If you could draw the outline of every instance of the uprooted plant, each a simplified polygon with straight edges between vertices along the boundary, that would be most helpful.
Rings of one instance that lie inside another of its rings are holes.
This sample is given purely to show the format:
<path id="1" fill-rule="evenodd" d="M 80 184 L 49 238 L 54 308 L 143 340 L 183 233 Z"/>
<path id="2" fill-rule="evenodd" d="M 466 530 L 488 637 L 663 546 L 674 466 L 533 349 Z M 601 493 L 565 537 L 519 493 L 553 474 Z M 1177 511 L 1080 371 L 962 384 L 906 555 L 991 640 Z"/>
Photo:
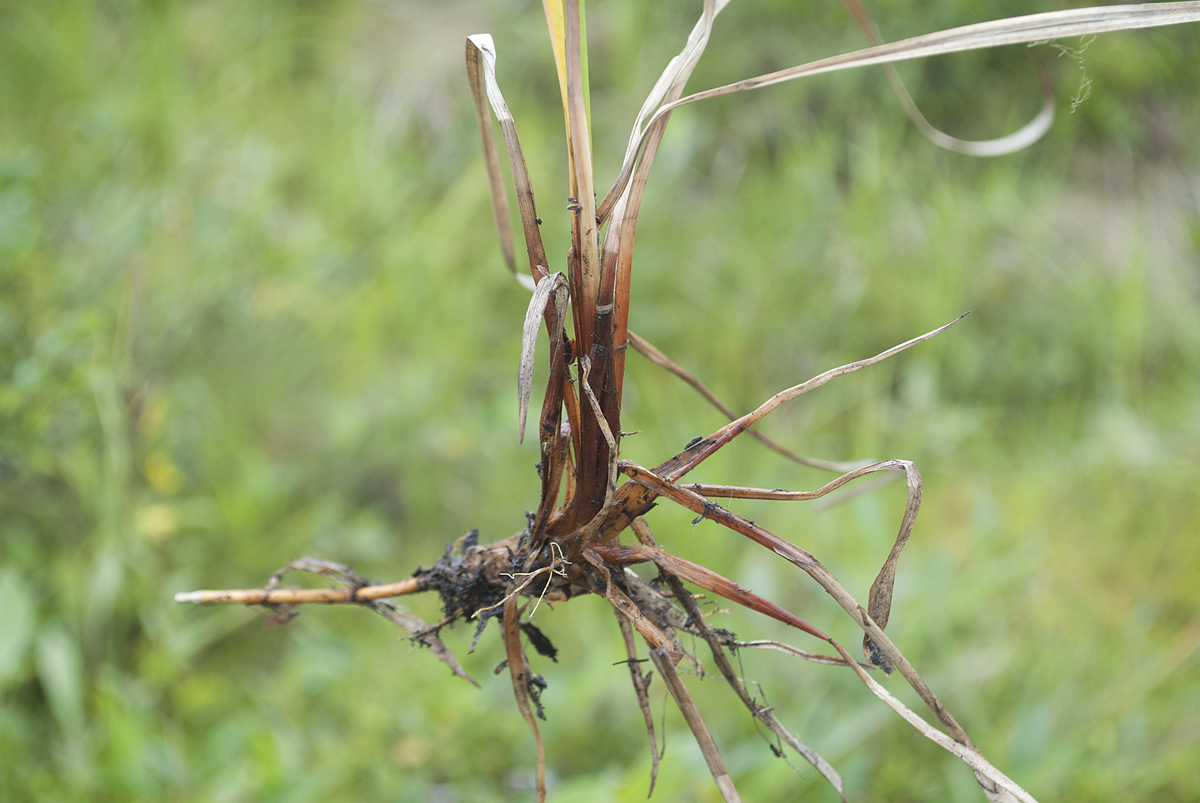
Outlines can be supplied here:
<path id="1" fill-rule="evenodd" d="M 508 268 L 533 293 L 524 324 L 518 383 L 520 437 L 524 438 L 538 332 L 544 326 L 548 341 L 549 376 L 538 420 L 540 502 L 520 532 L 494 544 L 479 545 L 474 534 L 462 537 L 433 565 L 396 584 L 369 584 L 345 566 L 308 557 L 295 561 L 271 577 L 264 589 L 179 593 L 178 602 L 256 604 L 272 609 L 271 625 L 288 621 L 302 602 L 353 603 L 370 607 L 406 630 L 461 677 L 474 682 L 438 636 L 441 629 L 459 620 L 477 620 L 476 640 L 492 618 L 499 622 L 517 706 L 537 739 L 537 800 L 545 799 L 544 752 L 538 725 L 540 682 L 530 671 L 521 634 L 540 652 L 554 650 L 539 630 L 523 617 L 528 606 L 596 593 L 612 604 L 624 640 L 631 679 L 642 709 L 653 755 L 651 792 L 659 758 L 635 631 L 647 645 L 649 658 L 682 713 L 725 800 L 739 799 L 716 745 L 676 668 L 682 660 L 700 664 L 679 639 L 687 633 L 707 643 L 719 671 L 755 719 L 811 763 L 846 798 L 837 771 L 782 725 L 737 676 L 729 657 L 739 648 L 773 648 L 816 662 L 844 666 L 918 731 L 967 763 L 990 800 L 1034 800 L 987 760 L 886 633 L 896 567 L 919 510 L 923 486 L 917 468 L 905 459 L 850 465 L 799 457 L 753 428 L 778 406 L 836 378 L 877 363 L 944 332 L 957 320 L 868 358 L 832 369 L 777 394 L 746 415 L 737 418 L 695 379 L 628 328 L 633 242 L 648 176 L 672 111 L 696 101 L 811 75 L 869 65 L 884 65 L 913 120 L 939 145 L 987 156 L 1023 147 L 1044 133 L 1053 114 L 1052 98 L 1035 120 L 1013 136 L 972 144 L 940 134 L 921 118 L 890 66 L 894 62 L 952 52 L 1200 20 L 1198 2 L 1119 6 L 1048 13 L 978 24 L 884 45 L 858 0 L 845 3 L 875 46 L 686 96 L 682 92 L 710 37 L 715 18 L 729 0 L 705 0 L 703 13 L 680 53 L 668 65 L 637 116 L 616 181 L 598 202 L 591 157 L 582 12 L 578 0 L 544 0 L 566 122 L 571 243 L 563 272 L 552 271 L 540 236 L 538 211 L 514 122 L 496 80 L 496 52 L 490 35 L 469 37 L 465 57 L 490 181 L 494 217 Z M 808 551 L 713 502 L 715 498 L 813 501 L 865 475 L 902 471 L 909 493 L 895 542 L 863 604 Z M 824 632 L 763 597 L 714 571 L 671 553 L 658 544 L 644 516 L 660 500 L 670 501 L 746 537 L 799 567 L 833 598 L 864 632 L 862 662 Z M 621 407 L 626 350 L 629 346 L 694 386 L 733 420 L 651 469 L 621 458 Z M 687 473 L 745 432 L 792 459 L 840 474 L 813 492 L 684 483 Z M 772 641 L 747 642 L 708 624 L 686 583 L 787 624 L 827 644 L 834 654 L 816 654 Z M 490 117 L 494 115 L 503 133 L 528 257 L 529 273 L 518 270 L 508 202 Z M 927 705 L 940 727 L 928 723 L 871 678 L 874 671 L 899 672 Z M 430 626 L 389 599 L 428 590 L 440 595 L 445 618 Z M 322 590 L 280 587 L 287 571 L 317 572 L 337 582 Z M 658 581 L 646 582 L 627 567 L 639 563 L 654 564 Z"/>

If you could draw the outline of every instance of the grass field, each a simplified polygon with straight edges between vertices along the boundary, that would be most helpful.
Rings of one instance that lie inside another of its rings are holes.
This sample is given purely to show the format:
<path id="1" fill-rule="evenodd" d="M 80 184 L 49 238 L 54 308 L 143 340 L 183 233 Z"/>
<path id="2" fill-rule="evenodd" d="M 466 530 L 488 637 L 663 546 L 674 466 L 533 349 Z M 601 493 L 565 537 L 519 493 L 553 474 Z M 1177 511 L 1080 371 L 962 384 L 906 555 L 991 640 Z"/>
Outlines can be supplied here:
<path id="1" fill-rule="evenodd" d="M 382 620 L 357 610 L 312 608 L 284 629 L 261 630 L 261 611 L 175 606 L 174 591 L 260 585 L 270 571 L 303 554 L 345 562 L 373 579 L 401 579 L 474 526 L 490 541 L 519 530 L 537 501 L 536 444 L 517 445 L 515 375 L 527 295 L 506 275 L 496 242 L 461 55 L 465 35 L 491 30 L 538 194 L 551 258 L 562 259 L 568 236 L 561 111 L 540 9 L 531 2 L 47 2 L 0 4 L 0 799 L 77 801 L 501 801 L 530 799 L 535 746 L 496 667 L 504 649 L 490 630 L 470 657 L 467 629 L 447 636 L 483 689 L 462 683 Z M 765 430 L 801 452 L 829 459 L 910 458 L 925 475 L 925 505 L 900 569 L 890 633 L 999 768 L 1044 801 L 1196 801 L 1200 733 L 1200 492 L 1200 27 L 1102 37 L 1075 58 L 1039 48 L 1055 77 L 1062 114 L 1046 140 L 1015 156 L 976 161 L 937 150 L 913 131 L 877 71 L 837 76 L 704 103 L 675 113 L 641 213 L 631 325 L 744 412 L 779 389 L 972 313 L 947 334 L 878 366 L 830 384 L 771 417 Z M 536 622 L 560 648 L 559 663 L 534 663 L 547 680 L 545 733 L 554 801 L 644 800 L 651 763 L 614 620 L 598 598 L 538 611 Z M 970 771 L 918 736 L 843 671 L 747 652 L 743 665 L 786 725 L 835 763 L 855 801 L 981 801 Z M 602 181 L 615 173 L 636 108 L 698 14 L 699 3 L 593 3 L 589 15 L 594 150 Z M 841 7 L 744 2 L 724 12 L 694 86 L 705 87 L 862 45 Z M 1004 134 L 1037 110 L 1037 86 L 1022 49 L 910 65 L 902 72 L 933 122 L 966 137 Z M 865 592 L 896 534 L 905 492 L 898 484 L 828 509 L 738 501 L 733 508 L 813 551 L 857 594 Z M 853 644 L 853 627 L 822 592 L 784 562 L 685 511 L 659 507 L 650 520 L 671 551 L 719 570 Z M 690 684 L 747 801 L 837 800 L 820 778 L 779 761 L 725 688 L 693 677 Z M 678 380 L 631 356 L 624 421 L 628 457 L 652 465 L 724 422 Z M 697 481 L 808 489 L 828 479 L 747 441 L 707 463 Z M 922 7 L 886 0 L 871 7 L 888 39 L 1042 7 L 1020 2 Z M 654 800 L 719 800 L 680 716 L 666 710 L 667 750 Z M 714 620 L 746 637 L 794 639 L 772 623 L 734 613 Z M 1070 115 L 1083 67 L 1092 95 Z M 413 600 L 417 613 L 437 619 L 436 600 Z"/>

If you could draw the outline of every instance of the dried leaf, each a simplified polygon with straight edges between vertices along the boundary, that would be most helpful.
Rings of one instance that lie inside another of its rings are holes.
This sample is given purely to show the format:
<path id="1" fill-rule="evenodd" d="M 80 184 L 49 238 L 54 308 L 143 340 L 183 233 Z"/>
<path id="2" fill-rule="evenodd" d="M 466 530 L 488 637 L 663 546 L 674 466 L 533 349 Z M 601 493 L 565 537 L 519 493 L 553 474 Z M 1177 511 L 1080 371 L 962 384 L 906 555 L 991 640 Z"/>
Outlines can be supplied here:
<path id="1" fill-rule="evenodd" d="M 597 211 L 597 222 L 608 220 L 609 224 L 601 258 L 600 288 L 595 312 L 603 327 L 599 342 L 606 354 L 612 354 L 612 383 L 604 397 L 606 414 L 614 429 L 619 428 L 620 407 L 623 394 L 624 368 L 631 286 L 632 256 L 638 216 L 649 172 L 666 127 L 667 117 L 662 117 L 645 131 L 646 143 L 641 162 L 637 166 L 627 187 L 624 180 L 620 181 L 621 189 L 611 191 Z M 726 3 L 705 0 L 703 12 L 674 68 L 667 66 L 671 79 L 662 97 L 671 102 L 680 96 L 708 41 L 715 16 Z M 662 87 L 659 83 L 642 109 L 647 110 Z"/>
<path id="2" fill-rule="evenodd" d="M 891 460 L 877 463 L 851 471 L 813 492 L 796 492 L 717 485 L 691 484 L 677 486 L 707 497 L 792 501 L 806 501 L 818 499 L 857 478 L 881 471 L 904 471 L 908 486 L 908 494 L 905 510 L 896 540 L 872 586 L 868 600 L 868 613 L 881 629 L 886 628 L 889 617 L 897 561 L 912 532 L 919 511 L 922 495 L 922 483 L 920 475 L 914 464 L 903 460 Z M 872 663 L 891 673 L 892 666 L 867 636 L 864 640 L 863 650 Z"/>
<path id="3" fill-rule="evenodd" d="M 471 70 L 469 65 L 469 77 L 474 103 L 474 107 L 488 179 L 492 212 L 505 263 L 510 272 L 524 285 L 527 279 L 532 285 L 532 279 L 519 272 L 516 266 L 511 214 L 506 190 L 501 175 L 499 159 L 491 127 L 491 118 L 485 102 L 485 89 L 480 84 L 480 72 Z"/>
<path id="4" fill-rule="evenodd" d="M 521 282 L 532 289 L 534 282 L 546 275 L 547 260 L 540 232 L 532 188 L 513 118 L 500 90 L 495 75 L 496 52 L 492 37 L 486 33 L 468 37 L 466 47 L 466 63 L 486 158 L 491 136 L 490 125 L 484 125 L 483 99 L 486 95 L 504 136 L 525 237 L 532 279 L 519 278 Z M 495 199 L 506 192 L 499 182 L 499 168 L 493 169 L 490 158 L 488 172 L 493 201 L 493 210 L 499 230 L 510 230 L 512 225 L 501 219 L 502 214 L 507 217 L 507 200 L 501 204 Z M 510 268 L 518 278 L 523 276 L 515 271 L 515 258 Z M 506 235 L 500 231 L 502 246 Z"/>
<path id="5" fill-rule="evenodd" d="M 764 87 L 800 78 L 855 68 L 886 64 L 952 53 L 1010 45 L 1042 42 L 1071 37 L 1188 23 L 1200 21 L 1200 2 L 1147 3 L 1073 9 L 1022 16 L 963 26 L 818 60 L 697 93 L 662 106 L 650 120 L 650 125 L 679 107 L 702 100 Z M 636 154 L 622 168 L 620 175 L 627 182 L 632 174 L 632 162 L 638 160 Z M 618 195 L 624 190 L 620 178 L 612 190 Z M 642 139 L 645 143 L 649 138 L 643 133 Z"/>
<path id="6" fill-rule="evenodd" d="M 1043 106 L 1037 115 L 1019 130 L 1003 137 L 977 141 L 959 139 L 946 134 L 929 123 L 905 86 L 893 64 L 884 64 L 883 68 L 891 86 L 907 115 L 922 134 L 934 144 L 945 149 L 971 156 L 984 157 L 1001 156 L 1021 150 L 1038 141 L 1051 128 L 1055 116 L 1054 91 L 1049 75 L 1041 61 L 1031 55 L 1031 59 L 1037 71 L 1043 96 Z M 873 45 L 882 45 L 884 41 L 870 14 L 860 0 L 842 0 L 858 25 Z"/>
<path id="7" fill-rule="evenodd" d="M 555 320 L 560 320 L 564 314 L 567 302 L 566 279 L 562 273 L 555 273 L 540 280 L 534 290 L 524 319 L 518 381 L 519 423 L 519 441 L 523 441 L 532 382 L 533 365 L 538 331 L 548 303 L 553 294 L 555 305 Z"/>
<path id="8" fill-rule="evenodd" d="M 725 679 L 754 718 L 764 724 L 822 774 L 845 803 L 846 799 L 844 784 L 839 774 L 828 761 L 786 729 L 774 715 L 773 711 L 750 696 L 745 684 L 735 672 L 724 650 L 730 643 L 722 639 L 709 627 L 698 604 L 679 578 L 668 572 L 663 572 L 677 602 L 682 605 L 690 618 L 690 623 L 697 629 L 708 644 L 714 660 Z M 633 527 L 639 540 L 646 546 L 657 547 L 653 537 L 644 519 L 636 519 Z"/>
<path id="9" fill-rule="evenodd" d="M 367 603 L 370 607 L 385 618 L 406 630 L 414 640 L 429 648 L 434 655 L 451 669 L 454 674 L 479 687 L 479 683 L 465 671 L 454 654 L 424 621 L 404 608 L 389 601 L 381 600 Z"/>
<path id="10" fill-rule="evenodd" d="M 891 640 L 843 585 L 809 552 L 750 521 L 729 511 L 698 494 L 669 482 L 657 474 L 623 459 L 620 469 L 635 482 L 651 489 L 653 493 L 668 498 L 686 508 L 751 539 L 805 571 L 846 611 L 871 639 L 880 652 L 901 674 L 953 735 L 966 743 L 970 742 L 965 732 Z"/>
<path id="11" fill-rule="evenodd" d="M 914 464 L 909 461 L 888 461 L 896 464 L 905 472 L 908 494 L 905 510 L 896 540 L 870 589 L 868 600 L 868 613 L 881 629 L 885 629 L 889 620 L 897 561 L 912 532 L 922 499 L 922 479 Z M 863 652 L 872 663 L 891 673 L 892 668 L 868 634 L 863 641 Z"/>

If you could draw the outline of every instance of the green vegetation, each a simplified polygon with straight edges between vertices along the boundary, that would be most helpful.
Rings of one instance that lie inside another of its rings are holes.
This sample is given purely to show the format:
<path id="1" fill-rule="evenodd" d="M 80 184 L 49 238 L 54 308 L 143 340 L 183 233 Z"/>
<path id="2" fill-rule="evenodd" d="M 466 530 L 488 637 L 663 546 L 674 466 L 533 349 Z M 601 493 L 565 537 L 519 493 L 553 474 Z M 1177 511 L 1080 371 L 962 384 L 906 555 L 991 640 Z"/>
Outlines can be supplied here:
<path id="1" fill-rule="evenodd" d="M 537 500 L 536 443 L 516 444 L 516 363 L 527 296 L 502 269 L 461 61 L 464 35 L 491 30 L 502 55 L 500 74 L 530 161 L 552 258 L 562 258 L 568 226 L 558 90 L 539 8 L 496 1 L 442 6 L 335 2 L 51 2 L 0 5 L 0 799 L 85 801 L 525 800 L 535 751 L 506 679 L 491 676 L 504 651 L 492 630 L 469 657 L 467 629 L 447 636 L 483 689 L 466 686 L 383 621 L 355 610 L 313 608 L 285 628 L 261 631 L 262 613 L 243 609 L 188 610 L 169 601 L 176 590 L 258 586 L 270 571 L 305 553 L 345 562 L 373 579 L 400 579 L 474 526 L 490 541 L 515 532 Z M 877 71 L 822 78 L 682 109 L 673 117 L 640 219 L 631 324 L 741 411 L 820 370 L 874 353 L 972 310 L 960 326 L 896 359 L 835 382 L 771 417 L 766 430 L 803 453 L 834 459 L 908 457 L 925 475 L 925 506 L 900 570 L 890 632 L 997 765 L 1041 799 L 1186 801 L 1196 799 L 1200 542 L 1200 137 L 1196 27 L 1105 36 L 1083 53 L 1092 96 L 1029 152 L 985 162 L 938 151 L 913 132 Z M 548 681 L 544 729 L 555 801 L 643 800 L 650 763 L 616 628 L 602 601 L 582 599 L 535 616 L 560 649 L 559 664 L 535 663 Z M 980 800 L 969 771 L 917 736 L 847 673 L 768 654 L 744 654 L 744 667 L 788 726 L 836 764 L 854 800 Z M 593 144 L 602 182 L 615 170 L 640 100 L 694 21 L 696 3 L 590 7 Z M 704 87 L 862 44 L 840 7 L 742 2 L 725 11 L 692 85 Z M 1036 85 L 1019 49 L 910 65 L 901 70 L 934 123 L 966 137 L 1002 134 L 1037 109 Z M 829 509 L 739 501 L 734 508 L 811 550 L 857 591 L 865 591 L 896 532 L 905 493 L 899 484 Z M 652 517 L 659 540 L 855 642 L 852 626 L 799 571 L 726 531 L 663 505 Z M 692 689 L 747 800 L 836 799 L 820 777 L 777 760 L 726 688 L 692 679 Z M 723 422 L 679 381 L 630 356 L 624 420 L 630 457 L 651 465 Z M 826 479 L 745 441 L 715 457 L 696 480 L 811 489 Z M 913 5 L 887 0 L 871 6 L 888 38 L 1039 8 L 1023 3 Z M 672 710 L 656 801 L 718 799 L 682 721 Z M 795 639 L 772 622 L 737 613 L 714 620 L 746 636 Z M 1063 100 L 1080 84 L 1079 63 L 1043 47 Z M 412 601 L 418 614 L 437 619 L 433 599 Z"/>

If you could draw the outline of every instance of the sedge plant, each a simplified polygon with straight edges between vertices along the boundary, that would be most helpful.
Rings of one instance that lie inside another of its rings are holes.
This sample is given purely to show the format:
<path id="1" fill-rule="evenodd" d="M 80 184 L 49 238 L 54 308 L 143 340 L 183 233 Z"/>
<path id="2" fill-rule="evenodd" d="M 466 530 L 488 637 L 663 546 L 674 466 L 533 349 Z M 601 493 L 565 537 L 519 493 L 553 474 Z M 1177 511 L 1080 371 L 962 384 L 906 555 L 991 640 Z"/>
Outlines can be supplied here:
<path id="1" fill-rule="evenodd" d="M 459 621 L 474 620 L 477 640 L 493 619 L 500 630 L 517 707 L 538 743 L 536 799 L 545 800 L 547 758 L 539 728 L 541 679 L 530 670 L 527 647 L 551 655 L 554 648 L 529 618 L 538 605 L 594 594 L 610 603 L 626 647 L 630 678 L 642 710 L 652 756 L 651 793 L 660 758 L 647 687 L 657 673 L 688 725 L 724 800 L 740 800 L 717 744 L 681 677 L 681 667 L 702 665 L 685 644 L 704 642 L 719 673 L 758 723 L 808 762 L 846 799 L 847 792 L 837 771 L 784 725 L 735 672 L 736 649 L 765 648 L 845 669 L 921 734 L 965 762 L 991 801 L 1031 801 L 1035 798 L 988 760 L 887 633 L 898 560 L 914 528 L 922 497 L 922 477 L 913 462 L 898 459 L 860 464 L 803 458 L 762 435 L 757 425 L 777 407 L 843 375 L 868 367 L 939 335 L 960 319 L 781 391 L 744 416 L 737 416 L 690 374 L 629 328 L 633 255 L 639 211 L 666 127 L 674 111 L 698 101 L 834 71 L 881 64 L 917 127 L 939 146 L 986 157 L 1025 147 L 1047 131 L 1055 110 L 1051 91 L 1041 112 L 1015 135 L 985 142 L 965 142 L 940 133 L 924 120 L 891 67 L 895 62 L 976 49 L 1199 21 L 1200 3 L 1187 2 L 1084 8 L 971 25 L 885 44 L 858 0 L 845 3 L 873 46 L 689 95 L 684 90 L 714 31 L 714 21 L 730 0 L 705 0 L 700 18 L 677 56 L 670 61 L 637 115 L 620 168 L 608 189 L 599 186 L 592 159 L 585 20 L 580 0 L 543 0 L 561 95 L 567 146 L 566 208 L 571 242 L 565 258 L 551 259 L 542 243 L 542 221 L 515 124 L 497 79 L 497 47 L 488 34 L 468 37 L 466 58 L 503 258 L 518 283 L 531 292 L 518 364 L 518 437 L 536 437 L 541 455 L 534 480 L 540 484 L 540 503 L 514 535 L 493 544 L 479 544 L 474 532 L 457 540 L 435 563 L 396 583 L 371 584 L 340 563 L 301 557 L 271 576 L 263 589 L 181 592 L 178 602 L 251 604 L 271 609 L 270 625 L 286 623 L 304 603 L 341 603 L 367 606 L 397 624 L 465 680 L 475 683 L 440 637 L 441 630 Z M 902 475 L 909 491 L 894 544 L 862 602 L 808 550 L 717 503 L 715 499 L 817 500 L 870 474 Z M 860 656 L 811 623 L 713 569 L 688 560 L 657 540 L 645 515 L 659 503 L 674 503 L 766 549 L 798 568 L 829 594 L 864 633 Z M 731 419 L 729 423 L 649 468 L 622 457 L 622 406 L 626 357 L 630 348 L 691 384 Z M 687 482 L 688 473 L 744 433 L 757 438 L 786 457 L 837 474 L 830 482 L 810 492 Z M 736 634 L 711 626 L 697 601 L 698 593 L 713 595 L 784 623 L 817 642 L 817 648 L 800 648 L 772 640 L 742 641 Z M 444 617 L 428 624 L 393 601 L 395 597 L 427 592 L 440 595 Z M 537 340 L 544 330 L 548 377 L 539 410 L 528 426 Z M 930 711 L 923 717 L 884 688 L 873 676 L 898 672 Z M 519 266 L 502 160 L 508 162 L 528 267 Z M 284 588 L 281 578 L 290 571 L 314 572 L 332 581 L 326 588 Z M 648 563 L 658 572 L 651 583 L 628 567 Z M 492 120 L 499 124 L 506 160 L 496 146 Z"/>

